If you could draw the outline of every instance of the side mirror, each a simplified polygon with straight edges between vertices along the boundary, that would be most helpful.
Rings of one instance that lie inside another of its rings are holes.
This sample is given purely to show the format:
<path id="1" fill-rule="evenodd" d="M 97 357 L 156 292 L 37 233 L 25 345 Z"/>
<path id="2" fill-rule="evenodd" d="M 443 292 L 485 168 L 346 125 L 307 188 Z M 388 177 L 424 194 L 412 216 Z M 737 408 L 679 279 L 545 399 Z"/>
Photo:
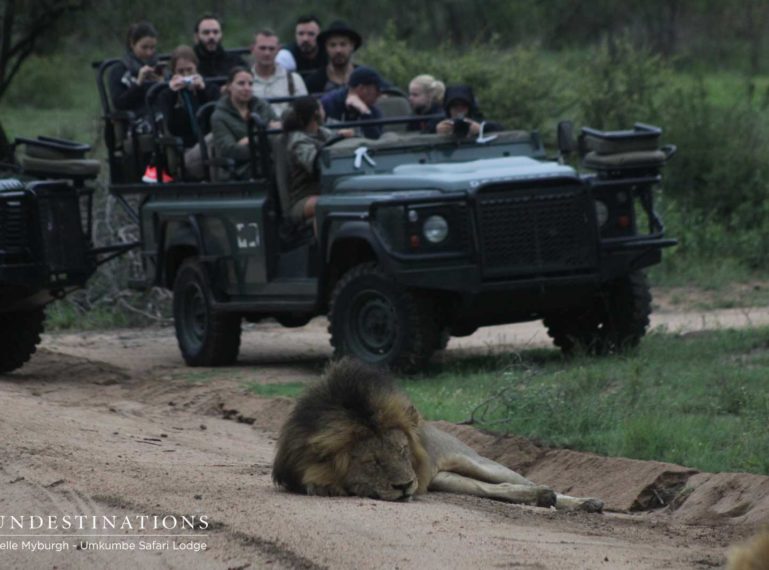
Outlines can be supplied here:
<path id="1" fill-rule="evenodd" d="M 564 158 L 568 156 L 576 150 L 576 145 L 573 130 L 573 123 L 570 121 L 560 121 L 557 126 L 557 141 L 560 157 Z"/>

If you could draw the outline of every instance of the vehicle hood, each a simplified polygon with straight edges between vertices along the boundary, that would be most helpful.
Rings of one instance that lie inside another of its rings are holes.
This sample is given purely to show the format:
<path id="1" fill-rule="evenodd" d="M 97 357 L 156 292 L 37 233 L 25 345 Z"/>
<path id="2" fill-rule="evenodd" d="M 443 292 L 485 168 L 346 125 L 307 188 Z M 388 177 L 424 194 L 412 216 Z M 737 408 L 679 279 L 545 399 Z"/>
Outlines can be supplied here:
<path id="1" fill-rule="evenodd" d="M 365 175 L 344 177 L 335 183 L 335 192 L 357 192 L 389 190 L 434 189 L 445 191 L 458 191 L 471 189 L 492 183 L 559 178 L 577 178 L 576 171 L 571 167 L 547 161 L 540 161 L 527 157 L 504 157 L 463 162 L 432 164 L 407 164 L 394 167 L 392 174 Z"/>

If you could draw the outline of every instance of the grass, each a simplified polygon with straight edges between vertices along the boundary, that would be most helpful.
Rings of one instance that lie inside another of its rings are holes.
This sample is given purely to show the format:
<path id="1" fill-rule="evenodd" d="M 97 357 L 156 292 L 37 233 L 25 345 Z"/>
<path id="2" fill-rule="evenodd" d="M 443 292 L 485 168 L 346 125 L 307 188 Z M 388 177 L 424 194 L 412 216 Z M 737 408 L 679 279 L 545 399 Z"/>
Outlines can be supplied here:
<path id="1" fill-rule="evenodd" d="M 58 301 L 46 306 L 46 330 L 53 331 L 76 330 L 100 330 L 112 328 L 121 328 L 137 326 L 138 319 L 134 318 L 131 314 L 113 307 L 98 307 L 87 310 L 80 310 L 76 305 L 63 301 Z"/>
<path id="2" fill-rule="evenodd" d="M 727 330 L 681 336 L 653 333 L 646 338 L 636 355 L 600 359 L 582 358 L 566 361 L 554 350 L 536 350 L 512 354 L 470 359 L 426 377 L 403 379 L 404 386 L 426 418 L 464 421 L 472 418 L 478 427 L 525 436 L 549 445 L 614 456 L 667 461 L 709 471 L 747 471 L 769 475 L 769 441 L 766 437 L 766 427 L 769 422 L 769 328 L 735 331 Z"/>
<path id="3" fill-rule="evenodd" d="M 264 384 L 252 383 L 246 384 L 247 390 L 256 395 L 264 397 L 288 397 L 293 398 L 299 395 L 304 389 L 306 385 L 303 383 L 286 383 Z"/>

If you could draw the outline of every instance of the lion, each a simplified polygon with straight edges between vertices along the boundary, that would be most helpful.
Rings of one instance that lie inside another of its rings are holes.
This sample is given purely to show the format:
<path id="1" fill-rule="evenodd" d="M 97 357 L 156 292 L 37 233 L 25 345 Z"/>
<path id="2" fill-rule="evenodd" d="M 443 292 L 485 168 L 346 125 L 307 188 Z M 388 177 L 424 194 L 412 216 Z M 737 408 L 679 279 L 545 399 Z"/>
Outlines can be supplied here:
<path id="1" fill-rule="evenodd" d="M 769 526 L 746 542 L 732 547 L 728 553 L 727 570 L 769 570 Z"/>
<path id="2" fill-rule="evenodd" d="M 418 494 L 434 491 L 480 496 L 520 504 L 593 512 L 602 512 L 603 502 L 593 498 L 578 498 L 554 492 L 550 487 L 536 484 L 510 469 L 479 454 L 453 436 L 424 421 L 406 395 L 397 388 L 392 378 L 383 372 L 351 359 L 344 359 L 331 365 L 319 383 L 306 390 L 299 398 L 289 418 L 281 429 L 272 474 L 275 484 L 291 492 L 327 496 L 358 496 L 391 501 L 408 501 Z"/>

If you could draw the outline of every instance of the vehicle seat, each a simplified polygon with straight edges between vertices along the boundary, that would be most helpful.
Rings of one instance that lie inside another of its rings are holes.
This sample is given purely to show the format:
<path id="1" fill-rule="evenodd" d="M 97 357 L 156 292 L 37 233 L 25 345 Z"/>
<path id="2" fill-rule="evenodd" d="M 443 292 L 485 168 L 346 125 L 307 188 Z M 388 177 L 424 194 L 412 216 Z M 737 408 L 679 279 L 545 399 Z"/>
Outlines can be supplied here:
<path id="1" fill-rule="evenodd" d="M 383 118 L 404 117 L 412 116 L 412 109 L 407 97 L 403 92 L 397 89 L 388 89 L 381 94 L 376 104 L 382 112 Z M 407 123 L 383 125 L 383 132 L 406 132 L 407 128 Z"/>
<path id="2" fill-rule="evenodd" d="M 120 59 L 111 59 L 103 62 L 99 65 L 97 72 L 97 85 L 103 113 L 104 127 L 104 137 L 109 159 L 111 181 L 117 183 L 130 183 L 140 181 L 143 173 L 146 159 L 154 149 L 154 141 L 151 133 L 137 132 L 134 112 L 115 110 L 112 101 L 112 97 L 109 91 L 109 76 L 114 66 L 120 63 Z"/>
<path id="3" fill-rule="evenodd" d="M 146 95 L 146 104 L 152 118 L 152 132 L 154 147 L 155 165 L 159 170 L 169 173 L 173 179 L 181 180 L 185 177 L 184 148 L 182 139 L 173 135 L 168 126 L 168 122 L 158 104 L 163 93 L 170 89 L 166 82 L 158 82 L 149 89 Z"/>
<path id="4" fill-rule="evenodd" d="M 47 137 L 38 137 L 37 139 L 19 138 L 15 139 L 15 146 L 23 146 L 24 151 L 18 157 L 19 163 L 25 173 L 46 178 L 66 178 L 81 183 L 87 179 L 95 179 L 100 171 L 100 160 L 85 158 L 85 153 L 92 149 L 89 145 L 66 140 Z"/>

